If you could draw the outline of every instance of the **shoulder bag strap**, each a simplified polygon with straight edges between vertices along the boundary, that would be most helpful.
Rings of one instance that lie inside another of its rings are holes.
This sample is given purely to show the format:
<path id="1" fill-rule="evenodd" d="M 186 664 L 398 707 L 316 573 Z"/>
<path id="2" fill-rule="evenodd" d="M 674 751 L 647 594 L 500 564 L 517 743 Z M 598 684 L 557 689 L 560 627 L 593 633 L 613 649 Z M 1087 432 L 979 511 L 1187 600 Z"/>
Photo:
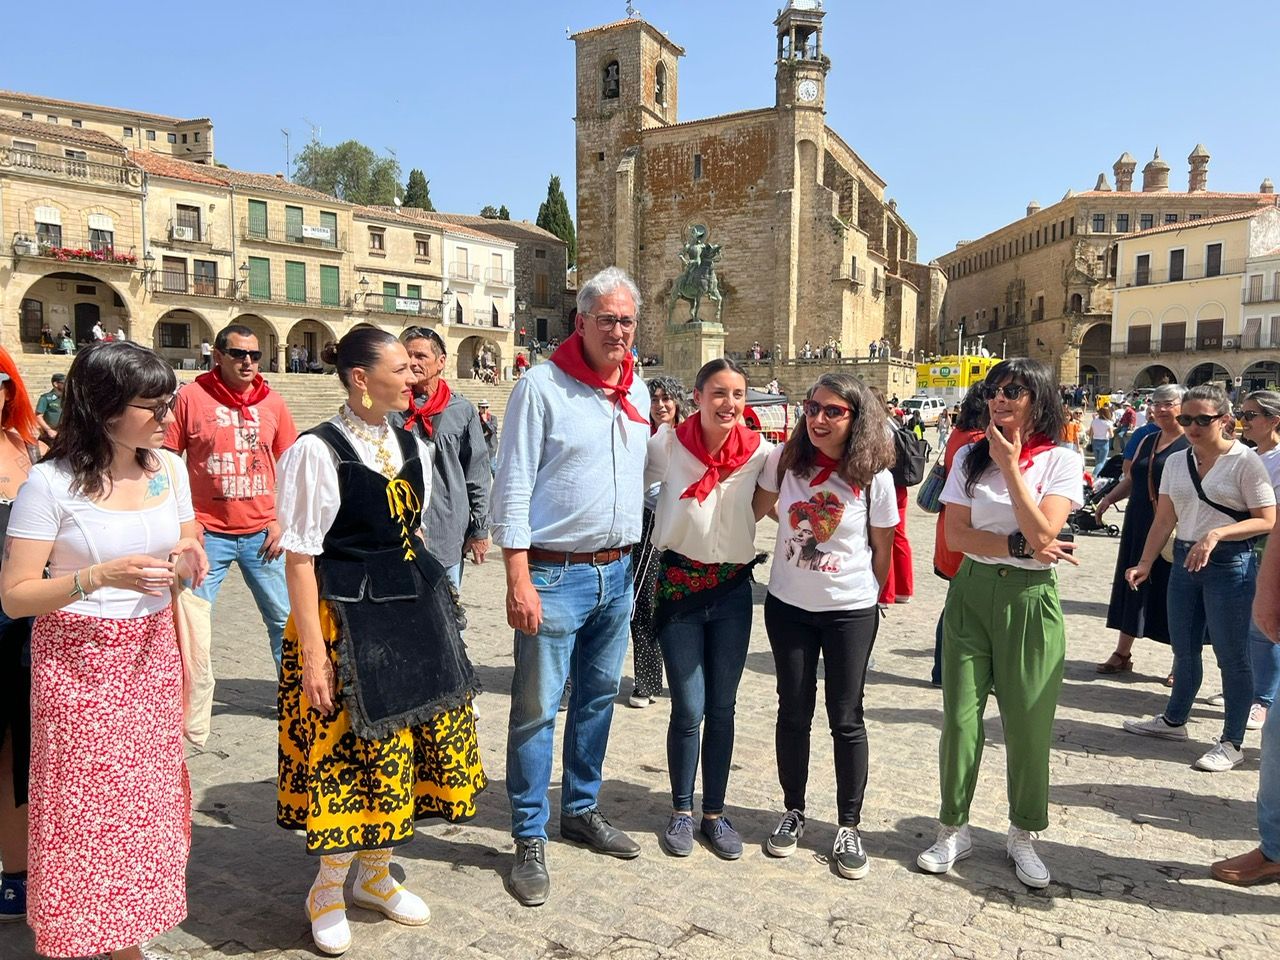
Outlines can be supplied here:
<path id="1" fill-rule="evenodd" d="M 1196 492 L 1199 499 L 1214 509 L 1238 522 L 1250 519 L 1252 515 L 1249 511 L 1241 511 L 1219 504 L 1208 497 L 1204 492 L 1194 457 L 1193 449 L 1187 448 L 1187 465 Z"/>
<path id="2" fill-rule="evenodd" d="M 1148 470 L 1147 483 L 1149 498 L 1154 510 L 1158 497 L 1154 482 L 1154 473 L 1155 461 L 1157 450 L 1156 450 L 1160 433 L 1157 432 L 1152 435 L 1152 439 L 1147 468 Z"/>

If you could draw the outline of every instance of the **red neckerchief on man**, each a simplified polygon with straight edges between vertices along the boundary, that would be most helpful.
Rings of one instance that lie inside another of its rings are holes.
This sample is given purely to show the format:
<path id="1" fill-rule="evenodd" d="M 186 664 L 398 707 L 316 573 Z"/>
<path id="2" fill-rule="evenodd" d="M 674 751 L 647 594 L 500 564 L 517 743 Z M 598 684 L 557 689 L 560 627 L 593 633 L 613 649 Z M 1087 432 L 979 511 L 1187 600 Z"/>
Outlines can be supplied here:
<path id="1" fill-rule="evenodd" d="M 737 468 L 748 462 L 760 445 L 760 435 L 740 423 L 736 423 L 718 452 L 713 456 L 706 450 L 700 417 L 696 415 L 686 418 L 675 430 L 676 436 L 684 447 L 701 463 L 707 468 L 702 477 L 683 492 L 679 499 L 694 498 L 702 504 L 718 482 L 732 474 Z"/>
<path id="2" fill-rule="evenodd" d="M 1058 445 L 1046 435 L 1042 433 L 1038 433 L 1031 436 L 1022 446 L 1018 463 L 1020 473 L 1024 473 L 1031 467 L 1034 457 L 1045 450 L 1054 448 Z"/>
<path id="3" fill-rule="evenodd" d="M 627 418 L 635 422 L 649 424 L 648 420 L 630 401 L 629 392 L 634 380 L 634 360 L 630 353 L 625 356 L 620 366 L 618 384 L 608 384 L 587 362 L 584 350 L 584 342 L 581 334 L 576 332 L 561 344 L 549 359 L 565 373 L 587 386 L 604 392 L 608 400 L 619 405 Z"/>
<path id="4" fill-rule="evenodd" d="M 222 405 L 232 409 L 243 411 L 262 402 L 270 392 L 270 388 L 260 374 L 256 376 L 247 390 L 238 393 L 230 389 L 221 378 L 220 371 L 215 368 L 198 376 L 194 382 L 200 386 Z"/>
<path id="5" fill-rule="evenodd" d="M 441 379 L 437 383 L 437 389 L 420 407 L 414 407 L 411 399 L 408 415 L 404 424 L 404 429 L 412 430 L 415 422 L 421 424 L 427 437 L 432 438 L 434 429 L 431 418 L 443 411 L 451 398 L 451 389 L 445 380 Z"/>

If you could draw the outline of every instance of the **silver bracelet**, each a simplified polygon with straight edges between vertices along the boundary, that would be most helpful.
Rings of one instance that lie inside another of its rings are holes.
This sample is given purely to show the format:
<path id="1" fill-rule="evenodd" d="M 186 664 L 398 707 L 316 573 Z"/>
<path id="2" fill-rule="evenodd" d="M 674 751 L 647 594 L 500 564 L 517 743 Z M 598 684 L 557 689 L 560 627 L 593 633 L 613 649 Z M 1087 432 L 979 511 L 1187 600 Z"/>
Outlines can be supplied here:
<path id="1" fill-rule="evenodd" d="M 73 600 L 78 597 L 81 600 L 87 599 L 87 595 L 80 582 L 80 573 L 77 569 L 73 575 L 73 583 L 72 590 L 69 596 Z"/>

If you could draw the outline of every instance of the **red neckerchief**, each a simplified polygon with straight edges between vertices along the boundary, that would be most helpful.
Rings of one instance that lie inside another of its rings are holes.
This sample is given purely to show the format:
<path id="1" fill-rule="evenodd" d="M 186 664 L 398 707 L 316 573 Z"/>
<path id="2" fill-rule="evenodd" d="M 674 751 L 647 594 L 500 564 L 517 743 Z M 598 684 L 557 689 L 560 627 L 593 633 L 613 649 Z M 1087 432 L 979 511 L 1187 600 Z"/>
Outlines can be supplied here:
<path id="1" fill-rule="evenodd" d="M 451 398 L 451 389 L 446 381 L 439 379 L 437 385 L 437 390 L 419 407 L 414 407 L 411 399 L 409 411 L 404 424 L 404 429 L 411 431 L 415 423 L 420 423 L 427 437 L 431 438 L 433 434 L 433 426 L 431 418 L 443 411 Z"/>
<path id="2" fill-rule="evenodd" d="M 618 384 L 609 384 L 591 368 L 585 358 L 583 337 L 577 331 L 561 344 L 549 359 L 565 373 L 589 387 L 604 391 L 607 399 L 620 406 L 626 417 L 634 422 L 649 424 L 648 419 L 630 402 L 628 394 L 634 379 L 634 359 L 629 352 L 622 361 Z"/>
<path id="3" fill-rule="evenodd" d="M 1045 450 L 1054 448 L 1057 444 L 1042 432 L 1031 436 L 1022 446 L 1018 463 L 1020 473 L 1024 473 L 1031 467 L 1034 457 Z"/>
<path id="4" fill-rule="evenodd" d="M 231 390 L 221 378 L 219 370 L 215 369 L 201 374 L 194 380 L 219 403 L 231 409 L 243 411 L 262 402 L 270 392 L 270 388 L 259 373 L 246 391 L 238 393 Z"/>
<path id="5" fill-rule="evenodd" d="M 810 487 L 819 486 L 827 481 L 831 475 L 840 465 L 840 461 L 832 458 L 823 453 L 819 449 L 816 453 L 815 465 L 819 470 L 810 482 Z"/>
<path id="6" fill-rule="evenodd" d="M 727 477 L 751 458 L 760 445 L 760 435 L 737 422 L 716 455 L 712 456 L 705 448 L 700 416 L 690 416 L 675 429 L 676 436 L 684 447 L 701 463 L 707 467 L 702 477 L 681 494 L 680 499 L 694 498 L 702 504 L 719 481 Z"/>

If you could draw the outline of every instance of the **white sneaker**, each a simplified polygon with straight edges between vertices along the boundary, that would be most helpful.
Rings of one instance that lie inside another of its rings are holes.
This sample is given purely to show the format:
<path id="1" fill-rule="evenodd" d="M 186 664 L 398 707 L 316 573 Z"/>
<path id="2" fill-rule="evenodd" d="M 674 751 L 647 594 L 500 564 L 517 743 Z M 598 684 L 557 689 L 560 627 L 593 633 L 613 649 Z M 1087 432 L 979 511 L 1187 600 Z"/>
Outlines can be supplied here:
<path id="1" fill-rule="evenodd" d="M 1124 730 L 1133 734 L 1175 741 L 1186 741 L 1188 736 L 1185 726 L 1173 726 L 1167 723 L 1163 715 L 1158 715 L 1150 720 L 1140 721 L 1125 720 L 1123 724 Z"/>
<path id="2" fill-rule="evenodd" d="M 967 858 L 972 853 L 972 844 L 968 824 L 959 827 L 943 825 L 939 829 L 935 843 L 917 857 L 917 865 L 924 872 L 934 874 L 945 874 L 960 860 Z"/>
<path id="3" fill-rule="evenodd" d="M 1251 707 L 1246 726 L 1248 730 L 1257 730 L 1263 727 L 1267 718 L 1268 708 L 1262 704 L 1254 703 Z"/>
<path id="4" fill-rule="evenodd" d="M 1010 825 L 1006 847 L 1008 857 L 1014 862 L 1016 877 L 1029 888 L 1040 889 L 1047 887 L 1050 881 L 1050 873 L 1034 849 L 1033 841 L 1034 835 L 1030 832 Z"/>
<path id="5" fill-rule="evenodd" d="M 1209 697 L 1206 702 L 1210 705 L 1215 706 L 1225 706 L 1225 699 L 1224 694 L 1219 693 Z"/>
<path id="6" fill-rule="evenodd" d="M 1201 770 L 1211 772 L 1227 772 L 1244 761 L 1244 752 L 1225 740 L 1218 743 L 1194 763 L 1194 767 Z"/>
<path id="7" fill-rule="evenodd" d="M 656 701 L 652 698 L 639 692 L 633 692 L 629 697 L 628 704 L 631 708 L 642 709 L 646 708 Z"/>

